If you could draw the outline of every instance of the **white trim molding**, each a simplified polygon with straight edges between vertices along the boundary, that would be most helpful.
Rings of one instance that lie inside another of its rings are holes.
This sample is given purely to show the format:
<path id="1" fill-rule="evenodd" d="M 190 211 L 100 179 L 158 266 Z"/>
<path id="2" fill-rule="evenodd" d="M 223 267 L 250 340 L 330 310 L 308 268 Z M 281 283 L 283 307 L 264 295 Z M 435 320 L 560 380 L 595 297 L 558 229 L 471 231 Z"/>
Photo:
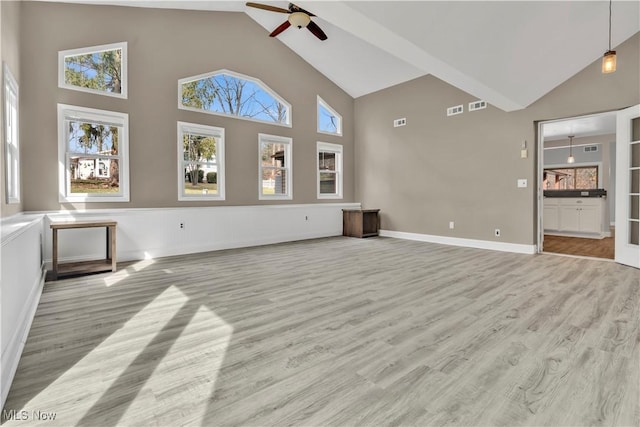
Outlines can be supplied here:
<path id="1" fill-rule="evenodd" d="M 388 237 L 425 242 L 464 247 L 490 250 L 526 254 L 536 254 L 536 245 L 532 245 L 509 243 L 471 239 L 451 237 L 431 235 L 385 230 L 380 230 L 379 235 L 383 237 Z"/>

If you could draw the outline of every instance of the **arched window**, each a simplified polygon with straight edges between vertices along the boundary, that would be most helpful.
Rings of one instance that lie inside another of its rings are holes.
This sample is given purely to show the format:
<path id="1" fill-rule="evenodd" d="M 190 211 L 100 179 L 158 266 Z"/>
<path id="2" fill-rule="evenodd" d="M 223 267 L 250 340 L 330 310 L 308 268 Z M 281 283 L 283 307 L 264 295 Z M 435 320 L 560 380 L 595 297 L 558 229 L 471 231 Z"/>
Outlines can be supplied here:
<path id="1" fill-rule="evenodd" d="M 291 105 L 278 95 L 261 81 L 257 79 L 227 70 L 220 70 L 211 73 L 180 79 L 178 83 L 179 102 L 178 107 L 182 109 L 264 122 L 291 127 Z"/>

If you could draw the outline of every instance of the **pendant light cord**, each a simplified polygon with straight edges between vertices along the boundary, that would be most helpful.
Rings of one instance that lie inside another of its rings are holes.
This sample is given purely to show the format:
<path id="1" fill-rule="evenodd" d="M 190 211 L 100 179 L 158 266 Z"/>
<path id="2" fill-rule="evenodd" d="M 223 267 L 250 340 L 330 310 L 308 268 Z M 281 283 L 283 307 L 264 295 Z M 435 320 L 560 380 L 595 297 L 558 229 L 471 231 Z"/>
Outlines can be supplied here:
<path id="1" fill-rule="evenodd" d="M 612 14 L 612 0 L 610 0 L 609 9 L 609 49 L 607 50 L 611 51 L 611 32 Z"/>

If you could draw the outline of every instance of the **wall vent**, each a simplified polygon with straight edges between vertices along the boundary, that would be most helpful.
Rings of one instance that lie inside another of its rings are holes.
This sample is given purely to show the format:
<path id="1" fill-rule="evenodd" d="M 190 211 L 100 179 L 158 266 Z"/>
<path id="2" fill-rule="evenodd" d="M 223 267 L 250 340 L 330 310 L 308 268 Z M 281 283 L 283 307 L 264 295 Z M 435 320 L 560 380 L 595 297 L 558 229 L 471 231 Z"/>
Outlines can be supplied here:
<path id="1" fill-rule="evenodd" d="M 406 126 L 406 118 L 401 118 L 399 119 L 395 119 L 394 122 L 394 127 Z"/>
<path id="2" fill-rule="evenodd" d="M 459 114 L 461 114 L 464 112 L 463 105 L 458 105 L 456 106 L 455 106 L 447 108 L 447 116 L 451 116 Z"/>
<path id="3" fill-rule="evenodd" d="M 484 109 L 488 106 L 487 105 L 486 101 L 480 100 L 476 101 L 475 101 L 468 104 L 469 111 L 473 111 L 477 110 Z"/>
<path id="4" fill-rule="evenodd" d="M 591 146 L 584 146 L 584 152 L 596 152 L 598 151 L 598 147 L 597 145 L 593 145 Z"/>

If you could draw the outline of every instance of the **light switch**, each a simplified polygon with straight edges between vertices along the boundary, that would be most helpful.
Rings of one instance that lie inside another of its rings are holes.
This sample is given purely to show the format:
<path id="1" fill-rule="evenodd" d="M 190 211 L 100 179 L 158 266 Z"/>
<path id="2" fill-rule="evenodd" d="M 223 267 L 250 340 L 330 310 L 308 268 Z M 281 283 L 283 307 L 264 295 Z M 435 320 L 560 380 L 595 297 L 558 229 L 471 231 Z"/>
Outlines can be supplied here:
<path id="1" fill-rule="evenodd" d="M 520 188 L 526 188 L 527 186 L 527 179 L 518 179 L 517 182 L 517 187 Z"/>

